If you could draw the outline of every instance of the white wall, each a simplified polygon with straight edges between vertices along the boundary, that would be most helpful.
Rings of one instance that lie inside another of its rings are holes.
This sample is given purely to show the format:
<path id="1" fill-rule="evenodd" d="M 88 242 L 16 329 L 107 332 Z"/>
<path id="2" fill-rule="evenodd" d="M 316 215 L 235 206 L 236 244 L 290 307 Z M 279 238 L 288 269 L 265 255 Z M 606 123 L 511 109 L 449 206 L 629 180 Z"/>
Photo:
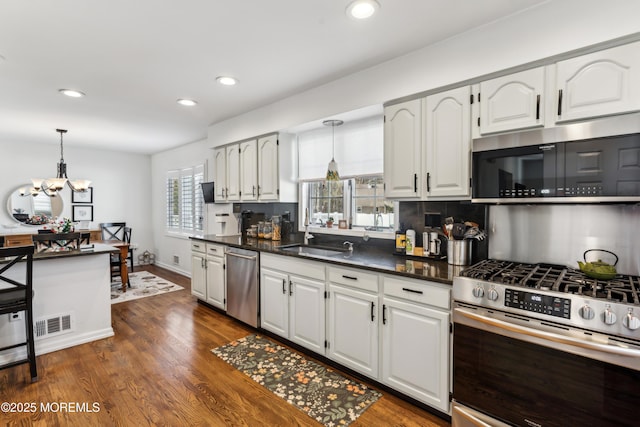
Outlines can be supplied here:
<path id="1" fill-rule="evenodd" d="M 65 161 L 67 165 L 67 174 L 72 179 L 89 179 L 94 190 L 93 196 L 94 220 L 91 224 L 91 228 L 98 228 L 100 222 L 124 221 L 133 228 L 132 241 L 139 249 L 133 254 L 137 255 L 153 245 L 153 231 L 150 219 L 151 196 L 149 191 L 151 187 L 150 156 L 112 151 L 89 149 L 65 144 Z M 0 194 L 2 198 L 0 213 L 0 224 L 15 224 L 6 209 L 6 199 L 13 190 L 30 182 L 30 178 L 40 178 L 55 177 L 57 164 L 60 158 L 59 144 L 29 144 L 13 141 L 0 142 L 2 161 L 0 172 Z M 62 216 L 72 218 L 71 190 L 65 188 L 62 195 L 64 203 Z M 0 229 L 0 233 L 15 232 L 31 232 L 35 229 L 30 226 L 21 226 L 15 230 Z M 57 136 L 53 131 L 50 138 L 56 140 Z"/>
<path id="2" fill-rule="evenodd" d="M 261 134 L 285 129 L 333 115 L 384 102 L 469 79 L 631 34 L 640 32 L 640 1 L 618 0 L 553 0 L 521 13 L 401 57 L 261 108 L 210 126 L 208 132 L 209 145 L 213 147 Z"/>
<path id="3" fill-rule="evenodd" d="M 156 257 L 156 264 L 189 276 L 191 272 L 191 251 L 190 242 L 187 236 L 181 236 L 167 233 L 165 217 L 166 211 L 165 188 L 167 171 L 196 165 L 206 161 L 209 168 L 205 175 L 205 181 L 210 181 L 213 175 L 210 170 L 212 162 L 212 152 L 207 146 L 206 140 L 199 141 L 153 155 L 151 162 L 152 221 L 154 233 L 155 245 L 152 251 Z M 211 215 L 213 215 L 212 205 L 205 205 L 205 209 L 208 214 L 205 226 L 212 224 Z M 175 254 L 179 257 L 179 263 L 175 264 L 172 259 Z"/>

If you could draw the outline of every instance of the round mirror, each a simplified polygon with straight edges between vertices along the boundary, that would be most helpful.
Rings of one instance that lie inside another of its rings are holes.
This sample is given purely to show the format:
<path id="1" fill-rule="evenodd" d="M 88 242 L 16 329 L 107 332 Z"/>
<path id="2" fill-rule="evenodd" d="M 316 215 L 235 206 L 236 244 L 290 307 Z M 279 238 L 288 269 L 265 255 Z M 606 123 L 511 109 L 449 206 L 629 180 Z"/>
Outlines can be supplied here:
<path id="1" fill-rule="evenodd" d="M 18 188 L 10 194 L 7 200 L 7 210 L 11 218 L 20 223 L 27 225 L 40 225 L 48 223 L 50 219 L 60 216 L 63 210 L 63 201 L 60 195 L 54 197 L 50 197 L 41 192 L 31 195 L 30 190 L 32 187 L 29 183 Z"/>

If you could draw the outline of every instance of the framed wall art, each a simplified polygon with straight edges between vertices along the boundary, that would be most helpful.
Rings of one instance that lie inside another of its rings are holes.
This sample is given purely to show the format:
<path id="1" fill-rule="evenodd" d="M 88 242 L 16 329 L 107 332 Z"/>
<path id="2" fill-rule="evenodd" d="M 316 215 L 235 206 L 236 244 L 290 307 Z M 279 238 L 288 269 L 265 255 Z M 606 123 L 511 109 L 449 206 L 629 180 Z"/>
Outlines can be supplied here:
<path id="1" fill-rule="evenodd" d="M 72 203 L 84 203 L 89 204 L 93 202 L 93 187 L 88 187 L 86 191 L 84 192 L 77 192 L 73 191 L 72 194 Z"/>
<path id="2" fill-rule="evenodd" d="M 72 205 L 72 221 L 76 222 L 83 221 L 93 221 L 93 206 L 83 205 Z"/>

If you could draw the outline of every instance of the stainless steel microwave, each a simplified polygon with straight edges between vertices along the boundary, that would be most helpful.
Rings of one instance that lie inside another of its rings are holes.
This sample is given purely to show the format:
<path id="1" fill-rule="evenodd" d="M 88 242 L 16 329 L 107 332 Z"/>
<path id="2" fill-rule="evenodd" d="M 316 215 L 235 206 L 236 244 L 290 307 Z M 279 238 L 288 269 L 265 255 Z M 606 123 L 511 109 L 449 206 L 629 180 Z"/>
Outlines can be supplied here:
<path id="1" fill-rule="evenodd" d="M 481 138 L 473 141 L 472 166 L 472 201 L 483 203 L 551 203 L 640 202 L 640 115 L 634 114 L 553 128 Z"/>

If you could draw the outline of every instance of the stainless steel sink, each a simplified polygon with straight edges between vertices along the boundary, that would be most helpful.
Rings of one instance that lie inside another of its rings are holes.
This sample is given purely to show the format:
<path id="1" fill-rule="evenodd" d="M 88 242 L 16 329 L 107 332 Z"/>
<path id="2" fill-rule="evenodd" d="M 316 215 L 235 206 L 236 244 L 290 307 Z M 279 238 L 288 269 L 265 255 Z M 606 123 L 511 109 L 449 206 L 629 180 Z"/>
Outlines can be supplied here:
<path id="1" fill-rule="evenodd" d="M 290 246 L 280 247 L 280 250 L 301 255 L 317 256 L 328 257 L 344 254 L 346 252 L 343 250 L 332 248 L 315 246 L 299 245 L 294 246 Z"/>

